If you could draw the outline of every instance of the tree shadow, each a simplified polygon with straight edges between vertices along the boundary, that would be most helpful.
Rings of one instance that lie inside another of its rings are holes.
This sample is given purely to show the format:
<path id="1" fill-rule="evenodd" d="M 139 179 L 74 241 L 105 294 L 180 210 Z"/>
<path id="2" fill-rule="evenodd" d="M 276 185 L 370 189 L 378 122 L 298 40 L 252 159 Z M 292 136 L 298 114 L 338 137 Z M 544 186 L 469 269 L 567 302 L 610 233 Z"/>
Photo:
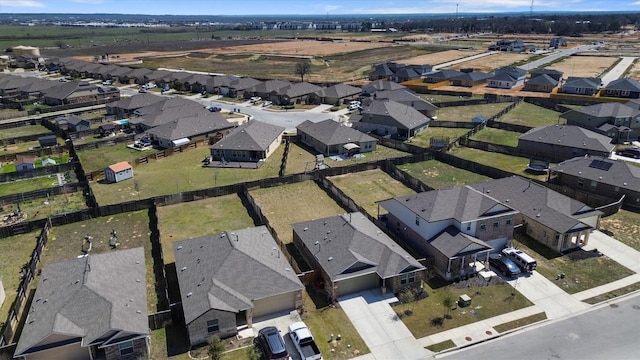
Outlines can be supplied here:
<path id="1" fill-rule="evenodd" d="M 430 320 L 430 322 L 431 326 L 436 327 L 442 327 L 444 323 L 444 318 L 442 317 L 437 317 Z"/>

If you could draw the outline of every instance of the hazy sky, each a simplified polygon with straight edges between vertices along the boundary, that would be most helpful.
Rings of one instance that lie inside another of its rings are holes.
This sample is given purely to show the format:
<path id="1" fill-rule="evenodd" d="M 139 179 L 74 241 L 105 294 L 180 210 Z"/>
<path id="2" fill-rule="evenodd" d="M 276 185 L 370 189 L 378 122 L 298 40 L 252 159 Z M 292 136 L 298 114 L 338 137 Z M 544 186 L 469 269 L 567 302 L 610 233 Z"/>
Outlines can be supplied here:
<path id="1" fill-rule="evenodd" d="M 243 15 L 262 14 L 266 15 L 291 14 L 379 14 L 402 13 L 455 13 L 457 4 L 459 13 L 470 12 L 529 12 L 531 1 L 526 0 L 356 0 L 201 0 L 0 0 L 0 13 L 109 13 L 161 15 L 165 14 L 180 15 Z M 607 1 L 587 0 L 535 0 L 534 11 L 640 11 L 640 0 L 611 0 Z"/>

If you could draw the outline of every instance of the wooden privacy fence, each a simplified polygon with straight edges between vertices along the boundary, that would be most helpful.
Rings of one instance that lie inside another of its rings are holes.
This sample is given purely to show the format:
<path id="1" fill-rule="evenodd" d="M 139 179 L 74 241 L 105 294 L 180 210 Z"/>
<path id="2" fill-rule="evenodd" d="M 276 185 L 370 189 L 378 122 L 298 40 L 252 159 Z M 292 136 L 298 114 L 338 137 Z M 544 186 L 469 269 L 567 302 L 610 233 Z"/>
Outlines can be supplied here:
<path id="1" fill-rule="evenodd" d="M 21 202 L 53 196 L 81 191 L 85 188 L 83 185 L 77 182 L 75 183 L 70 183 L 55 187 L 40 189 L 21 193 L 17 194 L 11 194 L 0 197 L 0 205 L 9 204 L 14 204 Z"/>
<path id="2" fill-rule="evenodd" d="M 69 171 L 74 171 L 78 163 L 74 161 L 72 162 L 36 168 L 36 169 L 26 171 L 5 173 L 0 174 L 0 183 L 3 183 L 17 180 L 21 180 L 62 173 Z"/>

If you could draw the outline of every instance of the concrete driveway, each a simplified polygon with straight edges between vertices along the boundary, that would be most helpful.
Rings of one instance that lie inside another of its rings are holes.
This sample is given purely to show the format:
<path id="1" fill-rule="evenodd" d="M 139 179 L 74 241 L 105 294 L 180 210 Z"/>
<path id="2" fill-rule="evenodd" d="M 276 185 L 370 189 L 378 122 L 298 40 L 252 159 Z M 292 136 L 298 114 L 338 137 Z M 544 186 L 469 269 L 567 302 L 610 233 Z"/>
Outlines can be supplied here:
<path id="1" fill-rule="evenodd" d="M 398 300 L 391 294 L 382 296 L 378 290 L 369 290 L 338 299 L 341 307 L 371 351 L 367 358 L 379 360 L 414 360 L 430 358 L 430 352 L 422 348 L 404 324 L 397 316 L 389 304 Z"/>

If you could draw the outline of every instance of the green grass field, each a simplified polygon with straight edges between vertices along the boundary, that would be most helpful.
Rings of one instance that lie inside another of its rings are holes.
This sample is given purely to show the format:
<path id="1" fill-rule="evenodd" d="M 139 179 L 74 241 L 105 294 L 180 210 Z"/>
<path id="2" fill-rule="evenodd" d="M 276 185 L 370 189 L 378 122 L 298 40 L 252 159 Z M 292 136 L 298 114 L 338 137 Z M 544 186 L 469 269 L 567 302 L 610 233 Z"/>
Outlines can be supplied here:
<path id="1" fill-rule="evenodd" d="M 325 157 L 325 163 L 331 167 L 335 167 L 346 166 L 359 163 L 363 163 L 387 159 L 402 157 L 410 155 L 410 154 L 391 148 L 377 145 L 375 151 L 361 154 L 365 156 L 361 157 L 338 161 L 334 160 Z"/>
<path id="2" fill-rule="evenodd" d="M 414 194 L 415 192 L 390 176 L 380 169 L 373 170 L 331 177 L 330 180 L 341 190 L 363 208 L 371 215 L 375 217 L 378 215 L 378 207 L 376 202 L 379 201 L 406 195 Z M 380 214 L 387 213 L 385 209 L 380 209 Z"/>
<path id="3" fill-rule="evenodd" d="M 469 138 L 473 140 L 481 141 L 496 144 L 514 147 L 517 147 L 518 143 L 518 139 L 522 134 L 515 132 L 498 129 L 486 127 Z"/>
<path id="4" fill-rule="evenodd" d="M 141 151 L 128 148 L 125 144 L 117 144 L 112 146 L 106 146 L 94 149 L 79 151 L 77 153 L 79 159 L 83 167 L 84 171 L 88 173 L 94 171 L 101 170 L 115 163 L 123 161 L 131 161 L 144 156 L 158 152 L 158 150 L 147 150 Z"/>
<path id="5" fill-rule="evenodd" d="M 66 153 L 58 156 L 47 156 L 36 158 L 34 162 L 35 167 L 38 168 L 42 167 L 42 162 L 46 159 L 50 159 L 55 160 L 56 164 L 60 164 L 67 163 L 70 155 Z M 16 167 L 15 162 L 9 162 L 4 164 L 0 168 L 0 173 L 8 173 L 16 171 Z"/>
<path id="6" fill-rule="evenodd" d="M 411 139 L 411 143 L 414 145 L 426 148 L 430 148 L 430 138 L 441 138 L 448 137 L 450 142 L 454 141 L 461 136 L 469 132 L 471 129 L 460 128 L 456 128 L 436 127 L 430 126 L 427 130 Z"/>
<path id="7" fill-rule="evenodd" d="M 289 244 L 292 240 L 292 224 L 305 221 L 333 216 L 346 213 L 346 211 L 342 208 L 319 187 L 312 180 L 303 182 L 275 187 L 254 190 L 250 192 L 263 213 L 268 219 L 270 224 L 276 231 L 281 241 Z M 312 202 L 313 206 L 308 205 Z"/>
<path id="8" fill-rule="evenodd" d="M 497 121 L 533 127 L 537 127 L 554 124 L 558 124 L 558 118 L 561 114 L 561 113 L 538 106 L 526 102 L 522 102 L 512 110 L 497 120 Z"/>
<path id="9" fill-rule="evenodd" d="M 421 162 L 400 165 L 399 169 L 404 171 L 420 180 L 427 185 L 435 189 L 439 189 L 476 183 L 489 180 L 491 178 L 478 174 L 443 163 L 436 160 L 429 160 Z"/>
<path id="10" fill-rule="evenodd" d="M 437 121 L 451 121 L 470 122 L 475 116 L 483 116 L 488 119 L 490 117 L 496 114 L 510 105 L 512 104 L 507 102 L 505 103 L 496 103 L 464 106 L 448 107 L 439 109 L 437 113 Z"/>
<path id="11" fill-rule="evenodd" d="M 507 331 L 525 326 L 531 324 L 542 321 L 547 319 L 546 313 L 542 312 L 537 314 L 536 314 L 520 319 L 508 322 L 494 326 L 494 329 L 500 333 L 503 333 Z"/>
<path id="12" fill-rule="evenodd" d="M 542 180 L 546 180 L 546 175 L 533 174 L 526 172 L 526 168 L 529 163 L 529 159 L 520 157 L 474 149 L 461 147 L 451 151 L 452 155 L 468 160 L 514 173 L 521 176 Z"/>
<path id="13" fill-rule="evenodd" d="M 6 296 L 5 300 L 0 307 L 0 322 L 4 323 L 7 319 L 11 305 L 13 304 L 17 295 L 17 291 L 21 278 L 21 266 L 27 264 L 36 245 L 36 239 L 40 232 L 37 231 L 29 233 L 4 238 L 0 238 L 0 252 L 2 255 L 2 261 L 0 261 L 0 276 L 2 276 L 2 281 Z"/>
<path id="14" fill-rule="evenodd" d="M 237 195 L 233 194 L 196 201 L 160 207 L 158 209 L 159 225 L 165 265 L 175 261 L 172 246 L 172 242 L 218 233 L 224 231 L 230 231 L 254 226 L 253 221 Z"/>
<path id="15" fill-rule="evenodd" d="M 85 200 L 82 192 L 76 192 L 72 193 L 62 194 L 38 199 L 21 201 L 19 205 L 20 209 L 26 216 L 27 221 L 44 218 L 55 215 L 77 211 L 86 208 Z M 11 212 L 19 206 L 15 204 L 6 203 L 2 205 L 5 212 Z"/>
<path id="16" fill-rule="evenodd" d="M 49 177 L 49 176 L 12 181 L 13 182 L 5 182 L 0 184 L 0 196 L 23 193 L 40 189 L 54 187 L 59 187 L 57 176 L 54 175 Z"/>
<path id="17" fill-rule="evenodd" d="M 6 139 L 24 136 L 33 135 L 45 134 L 49 134 L 52 132 L 44 126 L 37 124 L 39 125 L 25 125 L 17 127 L 9 128 L 0 130 L 0 139 Z"/>

